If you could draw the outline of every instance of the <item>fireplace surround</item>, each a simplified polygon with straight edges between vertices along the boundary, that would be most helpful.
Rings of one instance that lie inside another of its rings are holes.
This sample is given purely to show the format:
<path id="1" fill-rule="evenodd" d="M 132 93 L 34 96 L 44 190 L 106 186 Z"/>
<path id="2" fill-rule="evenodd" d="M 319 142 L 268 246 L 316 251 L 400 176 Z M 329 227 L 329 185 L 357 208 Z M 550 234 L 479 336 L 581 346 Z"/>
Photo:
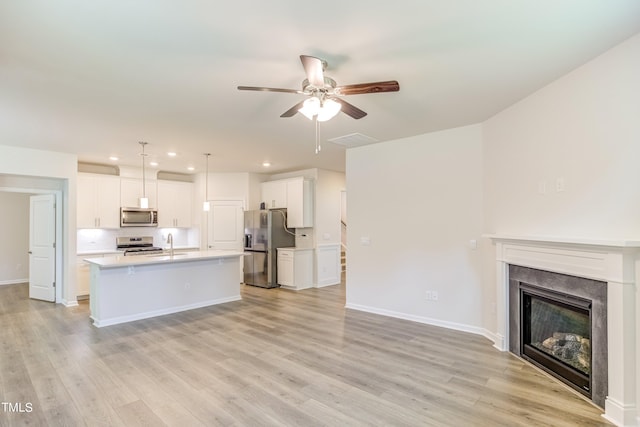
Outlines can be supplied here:
<path id="1" fill-rule="evenodd" d="M 513 265 L 599 281 L 606 282 L 607 342 L 606 346 L 607 364 L 607 383 L 603 417 L 618 426 L 640 426 L 638 410 L 640 382 L 638 378 L 638 358 L 640 342 L 640 329 L 635 326 L 640 317 L 636 312 L 640 304 L 640 296 L 636 289 L 639 275 L 636 264 L 640 264 L 640 242 L 625 240 L 603 240 L 572 238 L 521 236 L 494 234 L 484 236 L 491 239 L 495 245 L 496 261 L 496 332 L 492 336 L 496 348 L 502 351 L 509 351 L 511 326 L 509 317 L 510 287 L 509 265 Z"/>

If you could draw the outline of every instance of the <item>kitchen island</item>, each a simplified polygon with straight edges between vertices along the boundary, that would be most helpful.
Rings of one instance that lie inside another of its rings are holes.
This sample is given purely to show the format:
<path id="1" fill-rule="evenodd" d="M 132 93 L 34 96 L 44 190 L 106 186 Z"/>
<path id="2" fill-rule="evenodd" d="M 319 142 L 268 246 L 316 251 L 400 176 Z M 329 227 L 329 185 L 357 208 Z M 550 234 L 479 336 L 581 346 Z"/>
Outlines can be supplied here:
<path id="1" fill-rule="evenodd" d="M 240 262 L 244 252 L 238 251 L 211 250 L 178 253 L 135 256 L 111 256 L 84 259 L 90 264 L 90 302 L 91 318 L 95 327 L 101 327 L 168 314 L 233 301 L 240 300 Z"/>

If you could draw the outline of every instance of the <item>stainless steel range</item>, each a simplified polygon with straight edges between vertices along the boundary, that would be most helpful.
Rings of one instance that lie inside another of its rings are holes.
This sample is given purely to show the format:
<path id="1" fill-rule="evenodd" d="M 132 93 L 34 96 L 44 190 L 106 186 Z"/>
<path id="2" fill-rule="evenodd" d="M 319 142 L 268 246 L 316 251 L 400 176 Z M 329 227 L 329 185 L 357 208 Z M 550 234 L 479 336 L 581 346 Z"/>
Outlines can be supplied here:
<path id="1" fill-rule="evenodd" d="M 140 255 L 156 254 L 164 252 L 162 248 L 153 246 L 153 236 L 143 236 L 141 237 L 116 237 L 116 243 L 117 249 L 124 249 L 124 256 Z"/>

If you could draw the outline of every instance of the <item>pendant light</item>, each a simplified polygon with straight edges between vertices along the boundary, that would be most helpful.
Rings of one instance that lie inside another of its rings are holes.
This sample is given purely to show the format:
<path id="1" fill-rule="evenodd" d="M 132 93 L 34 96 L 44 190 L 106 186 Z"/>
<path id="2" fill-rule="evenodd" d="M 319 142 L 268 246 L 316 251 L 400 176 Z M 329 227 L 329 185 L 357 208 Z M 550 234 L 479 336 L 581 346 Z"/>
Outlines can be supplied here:
<path id="1" fill-rule="evenodd" d="M 145 160 L 146 156 L 145 151 L 145 146 L 149 143 L 141 141 L 139 143 L 142 147 L 142 151 L 141 155 L 142 159 L 142 182 L 143 187 L 142 196 L 139 200 L 139 207 L 145 209 L 149 207 L 149 201 L 146 195 L 146 189 L 145 166 Z"/>
<path id="2" fill-rule="evenodd" d="M 206 163 L 205 184 L 205 192 L 203 206 L 203 210 L 206 212 L 210 211 L 210 203 L 208 197 L 208 189 L 209 171 L 208 166 L 210 153 L 205 153 L 204 155 L 206 158 Z"/>

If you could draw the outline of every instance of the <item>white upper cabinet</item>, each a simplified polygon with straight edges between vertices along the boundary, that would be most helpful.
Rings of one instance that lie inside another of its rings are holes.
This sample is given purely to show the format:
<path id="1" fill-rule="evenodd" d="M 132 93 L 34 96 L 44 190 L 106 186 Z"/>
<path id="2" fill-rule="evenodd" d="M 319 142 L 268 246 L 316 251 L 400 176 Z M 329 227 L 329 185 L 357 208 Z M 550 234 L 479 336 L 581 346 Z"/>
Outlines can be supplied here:
<path id="1" fill-rule="evenodd" d="M 139 200 L 143 195 L 143 180 L 136 178 L 120 178 L 120 189 L 121 193 L 120 198 L 120 203 L 121 207 L 139 207 Z M 155 179 L 151 180 L 147 179 L 145 182 L 145 195 L 149 200 L 149 208 L 158 208 L 157 197 L 157 182 Z"/>
<path id="2" fill-rule="evenodd" d="M 193 190 L 193 184 L 187 182 L 159 180 L 157 183 L 158 195 L 158 226 L 166 228 L 187 228 L 192 227 L 193 223 L 192 218 Z"/>
<path id="3" fill-rule="evenodd" d="M 276 181 L 262 182 L 262 201 L 264 202 L 267 209 L 278 208 L 287 208 L 287 184 L 286 180 L 280 180 Z"/>
<path id="4" fill-rule="evenodd" d="M 267 209 L 278 208 L 287 208 L 287 227 L 292 228 L 302 228 L 313 227 L 313 180 L 300 177 L 295 178 L 264 182 L 262 184 L 262 199 Z"/>
<path id="5" fill-rule="evenodd" d="M 79 173 L 77 183 L 77 228 L 120 228 L 120 178 L 115 176 Z"/>
<path id="6" fill-rule="evenodd" d="M 287 180 L 287 227 L 292 228 L 302 228 L 313 227 L 313 181 L 301 177 Z"/>

